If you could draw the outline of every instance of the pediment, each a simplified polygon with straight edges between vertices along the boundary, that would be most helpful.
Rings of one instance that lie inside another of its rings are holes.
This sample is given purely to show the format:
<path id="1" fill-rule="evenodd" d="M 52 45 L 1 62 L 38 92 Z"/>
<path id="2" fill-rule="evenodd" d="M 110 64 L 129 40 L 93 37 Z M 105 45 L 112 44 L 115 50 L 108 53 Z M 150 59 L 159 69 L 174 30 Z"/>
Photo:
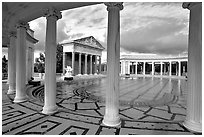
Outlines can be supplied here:
<path id="1" fill-rule="evenodd" d="M 72 42 L 77 43 L 83 44 L 83 45 L 92 47 L 103 50 L 105 48 L 92 36 L 88 36 L 90 37 L 80 38 L 82 39 L 77 39 Z"/>

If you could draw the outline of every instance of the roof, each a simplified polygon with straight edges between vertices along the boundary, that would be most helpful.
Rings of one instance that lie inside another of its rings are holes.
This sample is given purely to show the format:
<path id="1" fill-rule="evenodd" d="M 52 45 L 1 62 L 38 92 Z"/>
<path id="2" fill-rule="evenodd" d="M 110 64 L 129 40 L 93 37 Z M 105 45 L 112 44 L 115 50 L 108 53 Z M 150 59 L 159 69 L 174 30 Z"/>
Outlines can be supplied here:
<path id="1" fill-rule="evenodd" d="M 146 54 L 139 55 L 140 54 L 136 55 L 123 55 L 119 58 L 122 60 L 162 60 L 177 59 L 188 59 L 188 55 L 174 56 L 165 56 L 153 54 L 149 55 L 149 54 L 144 55 Z"/>
<path id="2" fill-rule="evenodd" d="M 72 41 L 66 43 L 62 43 L 62 45 L 70 43 L 74 43 L 79 44 L 90 47 L 102 50 L 106 49 L 92 36 L 88 36 L 90 37 L 79 38 L 81 39 L 76 39 Z"/>

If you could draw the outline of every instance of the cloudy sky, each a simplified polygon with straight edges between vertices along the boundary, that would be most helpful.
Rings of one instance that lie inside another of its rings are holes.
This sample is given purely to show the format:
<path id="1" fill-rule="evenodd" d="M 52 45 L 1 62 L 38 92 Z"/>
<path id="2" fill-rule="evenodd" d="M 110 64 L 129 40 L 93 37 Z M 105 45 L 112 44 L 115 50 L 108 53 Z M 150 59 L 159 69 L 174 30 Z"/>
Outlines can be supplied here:
<path id="1" fill-rule="evenodd" d="M 183 9 L 182 7 L 182 3 L 168 3 L 166 2 L 162 3 L 158 3 L 124 2 L 124 9 L 120 11 L 121 29 L 121 51 L 123 54 L 127 53 L 131 54 L 140 53 L 148 53 L 170 55 L 176 55 L 181 54 L 187 52 L 188 32 L 189 10 Z M 57 42 L 60 43 L 88 36 L 94 36 L 106 49 L 107 37 L 107 32 L 108 12 L 104 4 L 100 4 L 91 6 L 62 11 L 62 19 L 58 20 L 57 25 L 58 32 L 57 33 Z M 44 51 L 46 19 L 45 17 L 41 17 L 29 23 L 31 28 L 35 31 L 35 37 L 40 41 L 36 46 L 36 51 Z"/>

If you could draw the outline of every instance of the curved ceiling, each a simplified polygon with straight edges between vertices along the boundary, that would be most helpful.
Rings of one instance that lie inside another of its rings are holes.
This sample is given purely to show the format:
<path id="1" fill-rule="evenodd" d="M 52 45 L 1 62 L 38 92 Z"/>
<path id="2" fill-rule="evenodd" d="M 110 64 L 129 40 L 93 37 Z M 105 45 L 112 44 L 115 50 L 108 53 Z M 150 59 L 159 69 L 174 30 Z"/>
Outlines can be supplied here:
<path id="1" fill-rule="evenodd" d="M 76 8 L 86 6 L 97 4 L 101 4 L 98 2 L 3 2 L 2 5 L 2 45 L 5 46 L 9 43 L 8 34 L 9 31 L 14 31 L 15 29 L 15 25 L 19 20 L 27 22 L 29 22 L 40 17 L 44 15 L 44 10 L 45 10 L 50 7 L 52 7 L 60 11 Z"/>

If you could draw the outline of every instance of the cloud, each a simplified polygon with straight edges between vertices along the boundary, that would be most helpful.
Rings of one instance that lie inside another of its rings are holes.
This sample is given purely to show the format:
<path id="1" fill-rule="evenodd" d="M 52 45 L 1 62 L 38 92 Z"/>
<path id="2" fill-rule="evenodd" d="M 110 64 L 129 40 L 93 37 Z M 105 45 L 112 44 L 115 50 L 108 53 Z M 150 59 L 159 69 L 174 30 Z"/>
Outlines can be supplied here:
<path id="1" fill-rule="evenodd" d="M 167 54 L 178 54 L 187 51 L 187 46 L 189 11 L 182 8 L 182 3 L 169 3 L 165 2 L 161 3 L 152 3 L 144 2 L 146 3 L 136 2 L 128 2 L 123 4 L 124 5 L 124 9 L 120 11 L 120 16 L 121 48 L 124 52 L 129 53 L 135 52 L 138 53 L 144 53 Z M 108 16 L 108 12 L 104 4 L 98 4 L 96 5 L 88 6 L 62 11 L 62 19 L 57 20 L 57 42 L 61 43 L 80 38 L 89 36 L 93 36 L 107 49 L 107 34 Z M 43 17 L 38 19 L 31 22 L 31 27 L 35 32 L 35 36 L 40 42 L 35 46 L 37 50 L 44 50 L 46 26 L 46 19 L 47 18 Z"/>
<path id="2" fill-rule="evenodd" d="M 135 5 L 131 5 L 128 3 L 126 7 L 128 9 L 121 15 L 124 17 L 121 24 L 121 47 L 130 52 L 148 53 L 165 54 L 178 54 L 187 50 L 188 25 L 188 13 L 180 7 L 180 3 L 135 3 Z"/>

